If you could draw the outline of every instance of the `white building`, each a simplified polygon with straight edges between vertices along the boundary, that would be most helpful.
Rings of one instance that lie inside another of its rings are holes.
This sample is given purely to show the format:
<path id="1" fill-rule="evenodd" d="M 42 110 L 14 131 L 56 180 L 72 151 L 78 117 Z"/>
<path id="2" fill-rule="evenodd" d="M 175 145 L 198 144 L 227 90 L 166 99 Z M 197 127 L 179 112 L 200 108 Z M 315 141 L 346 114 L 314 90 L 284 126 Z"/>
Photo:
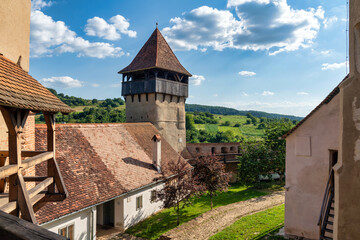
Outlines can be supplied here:
<path id="1" fill-rule="evenodd" d="M 158 139 L 160 136 L 158 130 L 150 123 L 127 123 L 123 124 L 71 124 L 57 125 L 56 132 L 57 161 L 69 194 L 68 198 L 62 202 L 48 203 L 37 212 L 37 221 L 45 228 L 73 239 L 96 239 L 96 226 L 113 227 L 124 230 L 160 210 L 163 203 L 154 201 L 155 190 L 161 189 L 163 183 L 154 179 L 162 176 L 154 165 L 161 166 L 161 171 L 167 172 L 166 166 L 168 162 L 177 160 L 180 156 L 165 140 Z M 46 140 L 46 127 L 42 125 L 36 125 L 36 150 L 43 150 Z M 40 175 L 46 168 L 39 167 L 35 170 Z M 154 139 L 155 134 L 158 138 Z M 160 155 L 157 150 L 161 151 Z"/>

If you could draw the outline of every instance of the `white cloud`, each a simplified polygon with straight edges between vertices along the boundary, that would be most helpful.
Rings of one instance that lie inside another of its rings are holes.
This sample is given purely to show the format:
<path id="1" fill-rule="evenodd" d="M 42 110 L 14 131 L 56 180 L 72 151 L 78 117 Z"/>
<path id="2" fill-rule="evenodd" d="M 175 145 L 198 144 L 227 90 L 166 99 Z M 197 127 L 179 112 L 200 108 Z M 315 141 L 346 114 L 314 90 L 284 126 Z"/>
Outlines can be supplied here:
<path id="1" fill-rule="evenodd" d="M 98 17 L 94 17 L 90 19 L 87 20 L 87 23 L 85 27 L 85 31 L 88 36 L 96 36 L 109 40 L 117 40 L 121 38 L 121 34 L 124 34 L 129 36 L 130 37 L 136 37 L 136 31 L 133 31 L 128 29 L 130 25 L 129 21 L 122 16 L 121 15 L 118 15 L 111 17 L 107 23 L 103 18 Z"/>
<path id="2" fill-rule="evenodd" d="M 250 95 L 245 92 L 242 92 L 242 95 L 246 97 Z"/>
<path id="3" fill-rule="evenodd" d="M 249 77 L 254 76 L 257 74 L 255 72 L 247 71 L 240 71 L 238 74 L 242 76 L 248 76 Z"/>
<path id="4" fill-rule="evenodd" d="M 324 28 L 326 29 L 330 27 L 339 20 L 338 19 L 336 16 L 332 16 L 334 17 L 327 18 L 326 17 L 323 21 Z"/>
<path id="5" fill-rule="evenodd" d="M 40 0 L 31 0 L 31 10 L 33 11 L 37 10 L 41 10 L 42 8 L 51 6 L 52 4 L 52 2 L 50 1 L 46 2 L 48 1 Z"/>
<path id="6" fill-rule="evenodd" d="M 305 92 L 298 92 L 295 94 L 300 95 L 309 95 L 309 93 Z"/>
<path id="7" fill-rule="evenodd" d="M 83 87 L 83 83 L 80 81 L 76 79 L 74 79 L 68 76 L 63 76 L 59 77 L 55 77 L 47 78 L 43 78 L 40 82 L 47 87 L 58 88 L 74 88 Z"/>
<path id="8" fill-rule="evenodd" d="M 100 85 L 96 83 L 92 83 L 91 86 L 96 88 L 99 87 L 100 87 Z"/>
<path id="9" fill-rule="evenodd" d="M 346 66 L 346 62 L 343 62 L 339 63 L 335 63 L 329 64 L 331 63 L 326 63 L 322 64 L 322 68 L 320 69 L 325 70 L 335 70 L 340 68 L 344 68 Z"/>
<path id="10" fill-rule="evenodd" d="M 201 75 L 193 75 L 190 79 L 190 84 L 193 85 L 197 86 L 202 84 L 203 81 L 205 81 L 205 77 Z"/>
<path id="11" fill-rule="evenodd" d="M 213 94 L 214 97 L 218 97 L 218 94 Z"/>
<path id="12" fill-rule="evenodd" d="M 262 91 L 264 92 L 260 95 L 267 96 L 272 96 L 276 93 L 269 91 Z"/>
<path id="13" fill-rule="evenodd" d="M 308 47 L 313 43 L 312 40 L 316 38 L 320 25 L 319 19 L 323 19 L 324 11 L 320 6 L 317 10 L 312 8 L 305 10 L 296 10 L 290 7 L 285 0 L 228 0 L 228 7 L 235 7 L 236 16 L 229 10 L 221 10 L 205 6 L 194 9 L 180 17 L 176 17 L 171 19 L 172 26 L 164 28 L 162 31 L 171 46 L 176 50 L 199 50 L 210 47 L 220 51 L 226 48 L 230 48 L 255 51 L 260 50 L 271 50 L 270 56 L 285 51 L 292 51 L 297 50 L 301 47 Z"/>
<path id="14" fill-rule="evenodd" d="M 37 1 L 37 7 L 31 11 L 30 49 L 32 57 L 51 56 L 55 54 L 70 53 L 76 53 L 78 57 L 83 56 L 99 58 L 112 57 L 118 57 L 124 55 L 124 53 L 121 48 L 108 43 L 100 42 L 90 42 L 80 37 L 78 37 L 76 33 L 68 28 L 63 21 L 54 21 L 51 17 L 44 14 L 40 9 L 45 6 L 48 6 L 45 1 Z"/>

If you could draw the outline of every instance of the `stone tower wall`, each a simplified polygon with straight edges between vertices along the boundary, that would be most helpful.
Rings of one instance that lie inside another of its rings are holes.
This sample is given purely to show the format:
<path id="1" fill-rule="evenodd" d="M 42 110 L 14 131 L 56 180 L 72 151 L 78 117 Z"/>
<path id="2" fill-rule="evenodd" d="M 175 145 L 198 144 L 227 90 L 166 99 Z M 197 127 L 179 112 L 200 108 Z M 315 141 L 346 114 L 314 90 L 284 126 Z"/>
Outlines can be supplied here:
<path id="1" fill-rule="evenodd" d="M 181 152 L 185 149 L 186 145 L 185 113 L 185 98 L 166 94 L 154 93 L 147 94 L 126 95 L 126 122 L 152 122 L 166 140 L 177 152 Z"/>

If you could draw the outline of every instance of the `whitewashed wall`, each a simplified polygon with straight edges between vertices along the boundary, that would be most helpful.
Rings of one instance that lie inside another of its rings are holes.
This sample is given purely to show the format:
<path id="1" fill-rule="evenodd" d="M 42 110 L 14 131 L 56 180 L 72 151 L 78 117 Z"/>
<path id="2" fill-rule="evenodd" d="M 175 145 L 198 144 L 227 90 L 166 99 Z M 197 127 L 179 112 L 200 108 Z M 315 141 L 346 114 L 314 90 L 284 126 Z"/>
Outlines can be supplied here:
<path id="1" fill-rule="evenodd" d="M 151 190 L 160 190 L 163 186 L 163 184 L 157 184 L 159 185 L 152 186 L 141 190 L 141 191 L 129 194 L 123 197 L 116 199 L 120 201 L 115 201 L 115 211 L 119 212 L 115 212 L 115 216 L 119 215 L 120 219 L 124 219 L 121 228 L 125 230 L 126 229 L 162 209 L 162 202 L 151 202 Z M 139 210 L 136 210 L 136 197 L 143 195 L 143 208 Z M 123 214 L 123 216 L 120 215 Z"/>
<path id="2" fill-rule="evenodd" d="M 89 240 L 96 239 L 96 207 L 93 207 L 73 214 L 57 220 L 49 223 L 46 223 L 42 225 L 41 226 L 53 232 L 58 233 L 60 228 L 61 229 L 69 225 L 74 224 L 74 239 L 79 240 Z M 93 224 L 89 223 L 91 218 L 90 216 L 93 211 Z M 92 239 L 91 237 L 91 233 L 90 228 L 91 224 L 93 228 L 92 234 L 93 234 Z"/>

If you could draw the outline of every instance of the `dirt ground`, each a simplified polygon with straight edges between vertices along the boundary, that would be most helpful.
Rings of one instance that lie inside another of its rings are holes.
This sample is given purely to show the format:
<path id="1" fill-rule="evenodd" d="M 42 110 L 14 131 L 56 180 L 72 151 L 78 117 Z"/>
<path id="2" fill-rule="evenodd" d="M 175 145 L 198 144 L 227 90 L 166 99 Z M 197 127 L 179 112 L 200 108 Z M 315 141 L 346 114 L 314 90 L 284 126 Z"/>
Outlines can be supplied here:
<path id="1" fill-rule="evenodd" d="M 284 203 L 285 198 L 285 194 L 282 190 L 281 192 L 275 192 L 269 195 L 264 196 L 220 207 L 213 210 L 205 213 L 198 217 L 171 230 L 163 235 L 171 239 L 202 240 L 206 239 L 227 227 L 243 216 L 247 215 L 267 209 Z"/>
<path id="2" fill-rule="evenodd" d="M 211 211 L 205 213 L 198 217 L 171 230 L 162 236 L 160 239 L 183 240 L 205 240 L 232 224 L 241 217 L 273 207 L 284 203 L 285 199 L 285 191 L 279 191 L 268 195 L 219 207 Z M 138 238 L 127 234 L 111 233 L 109 233 L 97 238 L 99 240 L 139 240 L 144 238 Z"/>

